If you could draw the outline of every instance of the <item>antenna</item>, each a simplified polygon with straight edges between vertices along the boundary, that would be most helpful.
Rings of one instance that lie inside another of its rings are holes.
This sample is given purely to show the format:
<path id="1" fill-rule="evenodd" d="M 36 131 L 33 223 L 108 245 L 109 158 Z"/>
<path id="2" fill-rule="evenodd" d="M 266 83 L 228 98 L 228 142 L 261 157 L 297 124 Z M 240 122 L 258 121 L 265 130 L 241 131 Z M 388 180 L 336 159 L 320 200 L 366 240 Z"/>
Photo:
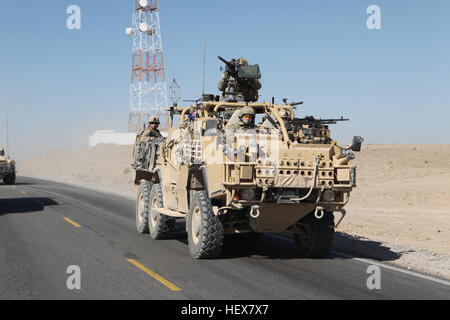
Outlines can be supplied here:
<path id="1" fill-rule="evenodd" d="M 204 47 L 203 64 L 203 82 L 202 91 L 202 95 L 204 95 L 205 91 L 205 85 L 206 63 L 206 37 L 204 40 Z"/>
<path id="2" fill-rule="evenodd" d="M 181 100 L 181 88 L 177 81 L 176 82 L 175 75 L 169 89 L 170 99 L 172 102 L 172 106 L 177 106 L 180 104 Z"/>
<path id="3" fill-rule="evenodd" d="M 9 159 L 9 133 L 8 116 L 8 112 L 6 115 L 6 139 L 7 159 Z"/>

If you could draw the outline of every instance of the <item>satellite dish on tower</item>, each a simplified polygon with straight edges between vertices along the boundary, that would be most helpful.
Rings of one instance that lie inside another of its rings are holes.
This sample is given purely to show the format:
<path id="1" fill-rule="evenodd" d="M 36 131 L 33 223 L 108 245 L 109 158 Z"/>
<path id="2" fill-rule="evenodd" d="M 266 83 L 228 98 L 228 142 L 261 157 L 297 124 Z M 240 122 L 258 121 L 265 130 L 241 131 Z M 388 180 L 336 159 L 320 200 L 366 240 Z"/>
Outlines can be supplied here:
<path id="1" fill-rule="evenodd" d="M 130 28 L 127 28 L 125 32 L 126 32 L 127 35 L 131 37 L 136 35 L 136 32 L 134 28 L 128 27 Z"/>
<path id="2" fill-rule="evenodd" d="M 147 23 L 143 22 L 141 23 L 140 23 L 138 27 L 139 27 L 139 31 L 143 32 L 144 33 L 149 31 L 150 30 L 150 26 Z"/>
<path id="3" fill-rule="evenodd" d="M 143 8 L 147 7 L 148 5 L 148 0 L 139 0 L 139 5 Z"/>

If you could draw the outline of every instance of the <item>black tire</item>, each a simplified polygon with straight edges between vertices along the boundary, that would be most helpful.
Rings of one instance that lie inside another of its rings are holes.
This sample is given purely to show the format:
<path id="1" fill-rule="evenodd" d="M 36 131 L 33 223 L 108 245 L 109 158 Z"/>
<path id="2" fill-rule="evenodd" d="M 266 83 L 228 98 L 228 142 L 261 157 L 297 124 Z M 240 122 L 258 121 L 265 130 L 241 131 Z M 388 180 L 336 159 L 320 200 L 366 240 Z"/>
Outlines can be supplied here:
<path id="1" fill-rule="evenodd" d="M 315 218 L 314 214 L 310 214 L 301 220 L 300 219 L 298 226 L 304 231 L 300 234 L 294 234 L 293 236 L 297 249 L 298 254 L 303 258 L 326 258 L 329 254 L 333 244 L 335 229 L 334 216 L 332 212 L 326 212 L 323 218 L 319 220 Z"/>
<path id="2" fill-rule="evenodd" d="M 189 247 L 191 256 L 196 259 L 209 259 L 219 257 L 222 251 L 224 236 L 224 228 L 219 218 L 214 213 L 211 202 L 205 190 L 194 193 L 191 203 L 191 207 L 186 219 Z"/>
<path id="3" fill-rule="evenodd" d="M 16 174 L 14 173 L 12 173 L 8 175 L 3 178 L 3 181 L 5 185 L 14 185 L 15 183 L 16 178 Z"/>
<path id="4" fill-rule="evenodd" d="M 173 229 L 175 225 L 175 219 L 155 211 L 153 208 L 163 208 L 163 202 L 162 189 L 160 184 L 154 184 L 151 191 L 149 204 L 150 208 L 149 217 L 149 231 L 150 235 L 153 240 L 159 240 L 167 237 L 167 236 Z"/>
<path id="5" fill-rule="evenodd" d="M 150 201 L 150 194 L 152 189 L 153 183 L 149 182 L 144 182 L 139 185 L 139 188 L 136 205 L 136 225 L 138 233 L 143 234 L 149 234 L 149 223 Z"/>

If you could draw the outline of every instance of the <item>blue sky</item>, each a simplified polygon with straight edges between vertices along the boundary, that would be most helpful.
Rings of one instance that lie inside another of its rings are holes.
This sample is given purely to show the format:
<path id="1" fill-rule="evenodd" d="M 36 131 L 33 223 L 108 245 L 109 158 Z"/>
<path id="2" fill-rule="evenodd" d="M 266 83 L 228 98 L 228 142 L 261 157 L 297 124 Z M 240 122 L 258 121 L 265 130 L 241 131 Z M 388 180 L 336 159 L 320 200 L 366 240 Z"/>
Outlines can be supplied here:
<path id="1" fill-rule="evenodd" d="M 367 143 L 450 143 L 450 41 L 450 2 L 446 0 L 423 1 L 407 0 L 327 0 L 294 1 L 238 0 L 160 0 L 160 13 L 167 78 L 171 80 L 174 74 L 181 85 L 184 99 L 196 99 L 201 95 L 202 79 L 203 39 L 208 39 L 206 92 L 216 93 L 220 75 L 218 54 L 228 59 L 243 56 L 251 62 L 260 64 L 263 75 L 262 99 L 268 101 L 274 95 L 279 103 L 284 96 L 292 101 L 304 100 L 305 105 L 298 110 L 298 116 L 311 115 L 319 117 L 348 117 L 352 121 L 333 126 L 333 136 L 347 144 L 355 134 L 364 136 Z M 38 1 L 24 0 L 20 6 L 14 1 L 2 1 L 0 5 L 0 144 L 5 144 L 5 115 L 9 113 L 11 151 L 16 157 L 23 159 L 37 152 L 62 147 L 86 146 L 89 134 L 101 129 L 127 130 L 129 89 L 131 65 L 131 40 L 123 32 L 131 23 L 134 0 L 44 0 Z M 66 29 L 67 7 L 73 4 L 80 6 L 82 14 L 82 30 Z M 367 7 L 374 4 L 381 8 L 382 30 L 370 30 L 366 27 Z"/>

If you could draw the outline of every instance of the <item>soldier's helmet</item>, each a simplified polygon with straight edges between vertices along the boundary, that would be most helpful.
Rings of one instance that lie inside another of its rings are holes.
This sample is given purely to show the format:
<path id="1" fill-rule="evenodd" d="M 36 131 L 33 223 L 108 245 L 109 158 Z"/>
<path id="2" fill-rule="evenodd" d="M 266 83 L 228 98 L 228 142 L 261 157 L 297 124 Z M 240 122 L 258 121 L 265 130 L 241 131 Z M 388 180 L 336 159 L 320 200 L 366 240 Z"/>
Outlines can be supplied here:
<path id="1" fill-rule="evenodd" d="M 242 118 L 246 115 L 252 116 L 254 119 L 255 115 L 255 110 L 251 107 L 245 106 L 247 107 L 242 108 L 241 113 L 240 111 L 240 116 L 239 116 L 242 121 Z"/>
<path id="2" fill-rule="evenodd" d="M 158 124 L 159 126 L 160 122 L 160 121 L 158 117 L 156 116 L 151 116 L 149 119 L 148 123 L 151 124 Z"/>
<path id="3" fill-rule="evenodd" d="M 238 59 L 239 64 L 243 66 L 248 66 L 248 62 L 245 58 L 241 57 Z"/>
<path id="4" fill-rule="evenodd" d="M 241 112 L 239 117 L 241 121 L 244 126 L 253 126 L 255 121 L 255 110 L 252 108 L 247 106 L 247 107 L 242 108 Z"/>

